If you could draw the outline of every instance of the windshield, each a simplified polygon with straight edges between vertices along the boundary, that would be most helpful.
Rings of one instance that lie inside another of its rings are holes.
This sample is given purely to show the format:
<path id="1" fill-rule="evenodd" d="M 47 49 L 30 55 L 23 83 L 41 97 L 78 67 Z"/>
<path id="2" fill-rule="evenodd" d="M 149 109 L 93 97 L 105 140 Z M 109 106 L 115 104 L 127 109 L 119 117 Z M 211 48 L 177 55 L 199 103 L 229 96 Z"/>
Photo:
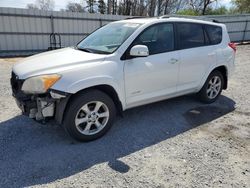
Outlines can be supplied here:
<path id="1" fill-rule="evenodd" d="M 102 27 L 91 34 L 81 41 L 77 46 L 78 49 L 81 50 L 93 53 L 99 53 L 108 54 L 113 53 L 130 35 L 141 25 L 137 23 L 111 23 Z"/>

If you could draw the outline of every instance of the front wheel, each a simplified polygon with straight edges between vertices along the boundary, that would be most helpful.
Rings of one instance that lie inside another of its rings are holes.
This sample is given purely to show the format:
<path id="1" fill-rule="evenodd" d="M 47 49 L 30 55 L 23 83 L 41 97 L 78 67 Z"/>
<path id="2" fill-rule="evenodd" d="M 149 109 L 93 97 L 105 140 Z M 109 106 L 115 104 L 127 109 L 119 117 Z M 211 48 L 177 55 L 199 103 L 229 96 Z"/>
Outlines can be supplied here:
<path id="1" fill-rule="evenodd" d="M 90 141 L 99 138 L 105 134 L 111 127 L 113 123 L 116 113 L 116 109 L 114 103 L 110 97 L 102 91 L 96 90 L 89 90 L 84 92 L 83 92 L 74 97 L 72 101 L 71 100 L 68 108 L 67 108 L 63 124 L 64 128 L 69 135 L 77 140 L 82 141 Z"/>
<path id="2" fill-rule="evenodd" d="M 199 91 L 198 95 L 201 101 L 205 103 L 211 103 L 217 100 L 217 99 L 221 93 L 224 84 L 224 80 L 222 75 L 221 72 L 217 71 L 213 71 L 209 76 L 206 81 L 204 85 L 200 91 Z"/>

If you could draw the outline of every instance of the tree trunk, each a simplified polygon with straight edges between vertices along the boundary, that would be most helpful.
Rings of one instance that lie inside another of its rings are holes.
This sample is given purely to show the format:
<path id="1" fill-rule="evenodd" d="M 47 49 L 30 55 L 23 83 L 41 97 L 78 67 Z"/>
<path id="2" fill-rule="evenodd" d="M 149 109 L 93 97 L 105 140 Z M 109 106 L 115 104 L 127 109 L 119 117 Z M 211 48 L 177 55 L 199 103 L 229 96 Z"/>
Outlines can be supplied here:
<path id="1" fill-rule="evenodd" d="M 108 0 L 107 5 L 107 14 L 111 14 L 111 1 L 113 0 Z"/>
<path id="2" fill-rule="evenodd" d="M 169 0 L 166 0 L 164 8 L 164 15 L 168 14 L 169 12 L 168 13 Z"/>
<path id="3" fill-rule="evenodd" d="M 153 17 L 155 13 L 156 4 L 156 0 L 151 0 L 148 12 L 148 15 L 151 17 Z"/>
<path id="4" fill-rule="evenodd" d="M 162 2 L 164 0 L 158 0 L 157 7 L 157 16 L 160 16 L 161 12 Z"/>

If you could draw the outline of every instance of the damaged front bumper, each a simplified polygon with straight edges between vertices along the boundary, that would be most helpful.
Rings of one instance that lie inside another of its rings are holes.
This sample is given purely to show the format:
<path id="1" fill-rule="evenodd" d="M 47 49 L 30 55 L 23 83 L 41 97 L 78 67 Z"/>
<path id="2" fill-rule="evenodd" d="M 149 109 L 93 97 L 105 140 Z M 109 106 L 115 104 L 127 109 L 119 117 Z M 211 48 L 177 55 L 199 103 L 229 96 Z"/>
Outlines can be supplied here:
<path id="1" fill-rule="evenodd" d="M 20 80 L 13 72 L 12 74 L 11 80 L 12 92 L 13 96 L 15 99 L 18 107 L 21 109 L 22 113 L 30 118 L 34 119 L 38 121 L 43 121 L 54 118 L 57 122 L 61 123 L 63 119 L 63 114 L 66 107 L 66 105 L 70 96 L 70 94 L 63 92 L 55 90 L 51 90 L 51 89 L 47 92 L 43 94 L 25 94 L 21 89 L 24 80 Z"/>

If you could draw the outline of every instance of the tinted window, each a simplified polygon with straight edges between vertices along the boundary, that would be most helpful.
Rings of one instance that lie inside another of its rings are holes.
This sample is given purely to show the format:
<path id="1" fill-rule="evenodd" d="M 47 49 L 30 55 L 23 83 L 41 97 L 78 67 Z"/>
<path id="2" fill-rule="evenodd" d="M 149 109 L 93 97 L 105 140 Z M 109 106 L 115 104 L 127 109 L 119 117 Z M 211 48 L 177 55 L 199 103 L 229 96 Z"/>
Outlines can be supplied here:
<path id="1" fill-rule="evenodd" d="M 143 31 L 143 35 L 142 33 L 139 38 L 141 42 L 145 43 L 150 42 L 155 42 L 157 39 L 157 27 L 152 27 L 148 29 L 144 32 Z"/>
<path id="2" fill-rule="evenodd" d="M 159 24 L 152 26 L 147 29 L 140 34 L 134 42 L 132 46 L 140 44 L 141 45 L 145 45 L 148 47 L 150 55 L 154 54 L 161 53 L 174 50 L 174 33 L 173 24 Z"/>
<path id="3" fill-rule="evenodd" d="M 210 42 L 210 44 L 215 45 L 215 44 L 219 44 L 221 42 L 222 38 L 222 28 L 218 26 L 206 25 L 205 28 L 206 28 L 206 32 L 208 35 Z"/>
<path id="4" fill-rule="evenodd" d="M 183 23 L 179 23 L 177 24 L 179 40 L 180 49 L 185 49 L 190 48 L 197 47 L 205 45 L 205 39 L 202 25 L 201 24 Z"/>

